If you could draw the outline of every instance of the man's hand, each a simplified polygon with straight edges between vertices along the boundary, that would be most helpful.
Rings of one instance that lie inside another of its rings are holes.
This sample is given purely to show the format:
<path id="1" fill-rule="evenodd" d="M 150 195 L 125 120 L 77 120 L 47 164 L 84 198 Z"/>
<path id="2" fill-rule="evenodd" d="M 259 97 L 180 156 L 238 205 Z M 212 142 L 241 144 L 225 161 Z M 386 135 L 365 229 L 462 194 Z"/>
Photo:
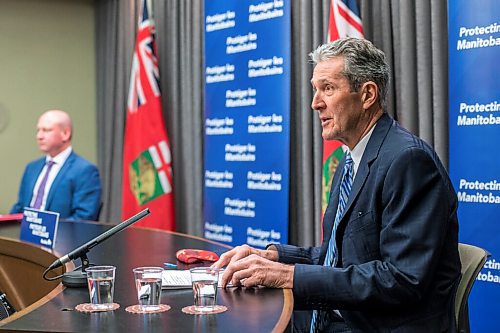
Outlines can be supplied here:
<path id="1" fill-rule="evenodd" d="M 238 246 L 228 251 L 221 255 L 218 261 L 211 265 L 212 268 L 221 268 L 234 262 L 249 256 L 253 254 L 267 259 L 273 261 L 278 261 L 278 252 L 275 250 L 261 250 L 253 248 L 245 244 L 245 245 Z"/>
<path id="2" fill-rule="evenodd" d="M 215 268 L 220 268 L 227 265 L 221 281 L 222 287 L 226 287 L 229 282 L 236 286 L 241 286 L 250 287 L 260 285 L 277 288 L 293 288 L 293 275 L 294 267 L 278 263 L 279 256 L 275 246 L 270 246 L 268 250 L 259 250 L 246 245 L 236 247 L 220 256 L 219 260 L 210 267 Z"/>
<path id="3" fill-rule="evenodd" d="M 264 258 L 256 254 L 251 254 L 243 258 L 235 261 L 231 260 L 224 272 L 221 282 L 222 287 L 226 287 L 229 282 L 235 286 L 240 286 L 251 287 L 260 285 L 275 288 L 292 288 L 293 284 L 294 266 L 278 263 Z"/>

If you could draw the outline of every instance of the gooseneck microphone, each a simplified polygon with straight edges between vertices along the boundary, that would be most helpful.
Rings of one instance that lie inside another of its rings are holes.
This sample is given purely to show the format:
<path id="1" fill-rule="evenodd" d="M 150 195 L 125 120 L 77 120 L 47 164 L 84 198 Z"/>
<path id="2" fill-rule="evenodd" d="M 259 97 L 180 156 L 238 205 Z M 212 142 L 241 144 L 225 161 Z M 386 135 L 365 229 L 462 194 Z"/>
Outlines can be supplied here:
<path id="1" fill-rule="evenodd" d="M 86 253 L 95 246 L 127 227 L 147 216 L 150 212 L 148 208 L 147 208 L 142 211 L 117 225 L 96 237 L 72 251 L 56 260 L 51 264 L 45 272 L 44 275 L 49 271 L 62 266 L 66 263 L 75 259 L 81 258 L 82 262 L 82 270 L 70 272 L 63 274 L 63 284 L 70 287 L 85 287 L 87 282 L 85 270 L 88 266 L 88 260 L 86 256 Z"/>

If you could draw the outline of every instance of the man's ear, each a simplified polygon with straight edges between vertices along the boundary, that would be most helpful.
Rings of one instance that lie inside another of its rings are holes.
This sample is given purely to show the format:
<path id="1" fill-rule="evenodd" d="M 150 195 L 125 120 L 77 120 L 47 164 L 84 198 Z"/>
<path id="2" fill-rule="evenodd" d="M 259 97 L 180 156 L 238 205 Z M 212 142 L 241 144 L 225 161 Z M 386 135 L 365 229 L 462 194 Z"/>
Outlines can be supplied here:
<path id="1" fill-rule="evenodd" d="M 67 127 L 63 128 L 62 129 L 62 133 L 61 131 L 62 135 L 63 141 L 66 142 L 70 141 L 71 135 L 71 129 Z"/>
<path id="2" fill-rule="evenodd" d="M 376 83 L 372 81 L 368 81 L 363 84 L 361 88 L 362 92 L 362 96 L 361 100 L 363 108 L 364 109 L 366 110 L 371 108 L 377 102 L 379 94 L 378 89 Z"/>

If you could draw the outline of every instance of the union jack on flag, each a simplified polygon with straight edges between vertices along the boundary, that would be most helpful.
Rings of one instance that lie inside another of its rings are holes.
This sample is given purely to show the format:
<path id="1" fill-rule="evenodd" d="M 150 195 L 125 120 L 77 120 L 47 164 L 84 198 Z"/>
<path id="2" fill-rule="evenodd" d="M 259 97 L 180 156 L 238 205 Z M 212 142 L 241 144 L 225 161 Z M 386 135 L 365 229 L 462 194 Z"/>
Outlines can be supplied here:
<path id="1" fill-rule="evenodd" d="M 137 112 L 138 107 L 146 103 L 146 96 L 152 95 L 156 97 L 160 96 L 159 75 L 159 71 L 158 62 L 156 54 L 155 33 L 155 26 L 153 21 L 149 14 L 148 6 L 143 6 L 143 11 L 139 18 L 137 36 L 137 40 L 133 56 L 130 84 L 129 88 L 128 111 L 132 113 Z M 141 72 L 141 66 L 143 69 Z"/>
<path id="2" fill-rule="evenodd" d="M 363 29 L 359 11 L 356 0 L 331 0 L 329 25 L 328 34 L 328 40 L 333 41 L 345 37 L 352 37 L 363 38 Z"/>

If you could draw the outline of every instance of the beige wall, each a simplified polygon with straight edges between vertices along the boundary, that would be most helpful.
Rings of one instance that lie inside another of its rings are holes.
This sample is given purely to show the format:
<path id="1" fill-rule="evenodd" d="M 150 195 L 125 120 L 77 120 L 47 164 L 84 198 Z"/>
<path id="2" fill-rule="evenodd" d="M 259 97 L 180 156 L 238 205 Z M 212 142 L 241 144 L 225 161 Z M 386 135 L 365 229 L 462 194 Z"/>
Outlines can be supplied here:
<path id="1" fill-rule="evenodd" d="M 30 161 L 43 155 L 37 149 L 35 138 L 35 129 L 37 120 L 40 114 L 47 109 L 58 108 L 67 111 L 73 119 L 74 125 L 73 147 L 76 152 L 95 163 L 96 159 L 96 121 L 94 0 L 0 0 L 0 214 L 6 214 L 16 199 L 20 180 L 25 165 Z"/>

